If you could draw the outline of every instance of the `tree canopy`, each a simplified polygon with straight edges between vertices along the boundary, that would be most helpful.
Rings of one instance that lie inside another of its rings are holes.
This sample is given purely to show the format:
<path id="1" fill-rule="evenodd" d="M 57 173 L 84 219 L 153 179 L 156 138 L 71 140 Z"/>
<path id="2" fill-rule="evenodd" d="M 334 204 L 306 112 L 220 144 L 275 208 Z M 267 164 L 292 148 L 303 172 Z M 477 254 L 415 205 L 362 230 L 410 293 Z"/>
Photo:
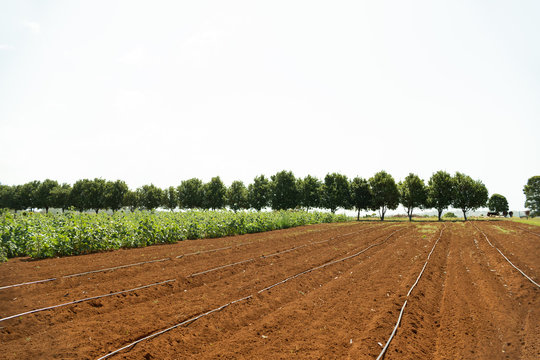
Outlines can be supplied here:
<path id="1" fill-rule="evenodd" d="M 295 177 L 292 172 L 283 170 L 271 176 L 271 183 L 270 187 L 271 191 L 270 201 L 272 209 L 277 210 L 283 210 L 295 208 L 298 204 L 298 200 L 299 194 Z"/>
<path id="2" fill-rule="evenodd" d="M 332 173 L 325 176 L 322 188 L 322 205 L 333 213 L 335 213 L 338 208 L 342 208 L 346 209 L 350 208 L 350 195 L 349 182 L 346 176 L 338 173 Z"/>
<path id="3" fill-rule="evenodd" d="M 470 176 L 457 172 L 456 173 L 453 179 L 455 192 L 454 193 L 454 199 L 452 205 L 457 209 L 461 209 L 465 220 L 467 220 L 466 214 L 468 211 L 477 209 L 477 208 L 485 206 L 488 199 L 488 191 L 484 184 L 479 180 L 473 180 Z"/>
<path id="4" fill-rule="evenodd" d="M 203 200 L 203 207 L 214 210 L 219 209 L 225 207 L 226 201 L 226 193 L 227 189 L 219 176 L 211 178 L 210 182 L 206 183 L 203 188 L 204 197 Z"/>
<path id="5" fill-rule="evenodd" d="M 508 202 L 506 198 L 502 195 L 498 194 L 493 194 L 490 198 L 488 202 L 488 207 L 490 211 L 497 212 L 497 213 L 506 212 L 509 210 Z"/>
<path id="6" fill-rule="evenodd" d="M 441 221 L 442 212 L 452 204 L 454 195 L 454 183 L 450 174 L 444 171 L 438 171 L 433 174 L 429 180 L 427 188 L 427 206 L 436 209 L 438 213 L 438 220 Z"/>
<path id="7" fill-rule="evenodd" d="M 270 202 L 270 197 L 271 193 L 270 184 L 269 180 L 263 175 L 255 177 L 253 183 L 248 185 L 248 199 L 250 207 L 258 211 L 268 206 Z"/>
<path id="8" fill-rule="evenodd" d="M 245 209 L 249 208 L 248 193 L 247 189 L 242 181 L 234 181 L 231 185 L 227 190 L 227 204 L 235 212 L 241 209 Z"/>
<path id="9" fill-rule="evenodd" d="M 373 176 L 369 181 L 373 198 L 372 208 L 377 209 L 378 207 L 381 220 L 383 221 L 385 214 L 388 209 L 394 210 L 398 207 L 400 200 L 400 193 L 393 177 L 384 171 L 380 171 Z"/>
<path id="10" fill-rule="evenodd" d="M 526 197 L 525 206 L 529 208 L 531 211 L 532 216 L 540 216 L 540 176 L 534 176 L 529 178 L 526 185 L 524 187 L 523 191 Z"/>
<path id="11" fill-rule="evenodd" d="M 401 203 L 407 211 L 408 216 L 410 221 L 412 220 L 413 208 L 421 208 L 426 206 L 427 192 L 425 184 L 423 180 L 419 178 L 417 174 L 410 173 L 405 179 L 404 181 L 399 183 L 400 199 Z"/>
<path id="12" fill-rule="evenodd" d="M 204 195 L 203 183 L 200 179 L 196 178 L 190 178 L 192 179 L 185 180 L 181 182 L 177 189 L 177 194 L 178 198 L 179 206 L 184 209 L 189 209 L 202 208 Z"/>
<path id="13" fill-rule="evenodd" d="M 369 184 L 367 180 L 360 177 L 355 177 L 350 184 L 351 204 L 357 211 L 357 221 L 360 217 L 360 211 L 369 209 L 371 205 L 372 201 L 372 197 L 371 190 Z"/>
<path id="14" fill-rule="evenodd" d="M 297 183 L 299 194 L 299 205 L 303 207 L 309 211 L 310 208 L 316 208 L 321 206 L 321 194 L 322 184 L 320 180 L 308 174 L 304 179 L 298 179 L 298 185 Z"/>

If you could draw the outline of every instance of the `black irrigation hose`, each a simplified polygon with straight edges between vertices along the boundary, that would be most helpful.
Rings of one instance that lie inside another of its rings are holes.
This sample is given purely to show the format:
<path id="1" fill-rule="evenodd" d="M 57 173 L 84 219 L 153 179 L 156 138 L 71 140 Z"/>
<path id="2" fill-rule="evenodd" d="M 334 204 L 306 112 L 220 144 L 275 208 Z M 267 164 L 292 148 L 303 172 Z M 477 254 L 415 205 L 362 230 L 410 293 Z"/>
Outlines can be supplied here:
<path id="1" fill-rule="evenodd" d="M 516 227 L 524 231 L 528 232 L 537 236 L 540 236 L 540 234 L 529 230 L 529 229 L 523 227 L 517 226 Z"/>
<path id="2" fill-rule="evenodd" d="M 406 299 L 404 303 L 401 308 L 399 316 L 391 334 L 385 345 L 376 359 L 376 360 L 380 360 L 384 357 L 385 353 L 389 346 L 399 327 L 405 308 L 407 304 L 408 298 L 419 281 L 424 272 L 430 258 L 437 244 L 441 238 L 443 232 L 446 227 L 445 223 L 444 226 L 440 233 L 431 250 L 426 260 L 424 265 L 415 282 L 411 287 L 406 295 Z"/>
<path id="3" fill-rule="evenodd" d="M 539 284 L 532 279 L 532 278 L 527 275 L 520 269 L 513 264 L 500 250 L 489 241 L 489 239 L 485 233 L 473 223 L 471 222 L 470 222 L 484 237 L 490 246 L 497 250 L 502 257 L 514 268 L 519 272 L 532 283 L 537 287 L 540 288 L 540 284 Z"/>
<path id="4" fill-rule="evenodd" d="M 69 278 L 87 275 L 88 274 L 95 273 L 118 270 L 119 269 L 143 265 L 145 264 L 159 262 L 173 260 L 169 257 L 160 259 L 140 262 L 107 268 L 72 274 L 59 277 L 45 279 L 9 285 L 3 286 L 0 287 L 0 290 L 34 284 L 49 282 L 58 280 L 64 278 Z M 242 243 L 231 246 L 214 249 L 206 250 L 183 254 L 177 256 L 174 258 L 182 258 L 186 256 L 190 256 L 221 251 L 254 243 L 255 242 L 249 242 L 245 243 Z M 349 235 L 354 233 L 349 233 L 337 237 Z M 365 228 L 359 232 L 366 230 Z"/>
<path id="5" fill-rule="evenodd" d="M 87 298 L 80 299 L 65 303 L 37 309 L 17 314 L 3 318 L 0 318 L 0 322 L 14 318 L 56 308 L 79 303 L 101 298 L 148 288 L 170 282 L 176 281 L 178 279 L 171 279 L 135 288 Z M 360 231 L 336 236 L 326 240 L 306 244 L 281 251 L 268 255 L 262 255 L 261 258 L 266 258 L 289 252 L 306 246 L 330 241 L 331 240 L 365 231 L 366 229 Z M 229 267 L 257 260 L 255 258 L 248 259 L 237 262 L 220 266 L 199 272 L 191 274 L 188 276 L 193 277 L 197 276 Z M 166 259 L 154 260 L 149 262 L 165 261 Z M 74 275 L 67 275 L 63 277 L 70 277 L 79 275 L 78 273 Z M 99 271 L 90 271 L 83 274 L 93 273 Z M 127 267 L 125 265 L 115 268 Z M 51 281 L 54 279 L 47 279 L 46 281 Z M 192 253 L 188 255 L 197 254 L 198 253 Z M 142 263 L 148 263 L 147 261 Z"/>
<path id="6" fill-rule="evenodd" d="M 253 298 L 253 294 L 228 303 L 212 310 L 206 312 L 202 314 L 181 322 L 165 329 L 152 333 L 152 334 L 137 340 L 122 347 L 106 354 L 98 358 L 97 360 L 102 360 L 107 358 L 131 347 L 145 340 L 147 340 L 162 334 L 178 327 L 188 324 L 197 320 L 202 317 L 209 315 L 233 304 L 239 302 Z M 284 280 L 263 289 L 256 293 L 259 294 L 283 283 L 313 271 L 357 256 L 375 246 L 379 246 L 385 242 L 394 234 L 405 229 L 404 227 L 393 232 L 382 241 L 371 245 L 363 250 L 350 256 L 338 260 L 334 260 L 292 276 Z"/>
<path id="7" fill-rule="evenodd" d="M 117 353 L 126 349 L 130 348 L 138 343 L 152 338 L 167 332 L 183 325 L 186 325 L 195 321 L 201 318 L 209 315 L 215 312 L 220 311 L 225 308 L 233 304 L 250 299 L 252 295 L 232 301 L 217 308 L 213 309 L 201 314 L 184 321 L 162 330 L 151 334 L 147 336 L 137 340 L 120 348 L 100 357 L 96 360 L 102 360 L 107 358 Z"/>
<path id="8" fill-rule="evenodd" d="M 143 289 L 164 284 L 176 281 L 176 279 L 170 279 L 163 281 L 159 282 L 138 287 L 126 290 L 111 293 L 97 296 L 90 297 L 69 302 L 51 306 L 32 310 L 2 318 L 1 317 L 0 322 L 19 317 L 43 311 L 57 308 L 65 306 L 102 298 L 111 296 Z"/>

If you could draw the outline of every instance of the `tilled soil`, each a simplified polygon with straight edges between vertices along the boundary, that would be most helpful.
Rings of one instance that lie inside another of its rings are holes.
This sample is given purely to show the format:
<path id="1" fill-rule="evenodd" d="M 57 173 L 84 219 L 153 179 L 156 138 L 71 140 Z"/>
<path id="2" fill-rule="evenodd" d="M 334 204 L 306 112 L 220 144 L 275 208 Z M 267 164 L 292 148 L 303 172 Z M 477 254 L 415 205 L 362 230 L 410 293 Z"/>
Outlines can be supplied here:
<path id="1" fill-rule="evenodd" d="M 482 233 L 518 267 L 535 281 L 539 283 L 540 240 L 531 227 L 527 232 L 511 222 L 441 223 L 384 223 L 374 222 L 316 225 L 272 232 L 216 239 L 184 241 L 177 244 L 37 261 L 14 259 L 1 265 L 0 286 L 53 278 L 57 280 L 0 289 L 0 318 L 32 310 L 148 285 L 149 287 L 38 312 L 0 322 L 0 349 L 5 359 L 57 358 L 62 359 L 96 359 L 133 342 L 239 299 L 248 298 L 111 355 L 110 359 L 216 359 L 280 359 L 297 358 L 320 359 L 373 359 L 378 356 L 393 330 L 405 299 L 407 304 L 399 327 L 385 355 L 385 359 L 540 359 L 540 325 L 539 288 L 514 269 L 486 240 Z M 71 277 L 65 276 L 152 260 L 160 261 Z M 418 277 L 437 238 L 439 240 L 422 276 L 408 298 L 407 293 Z M 259 292 L 276 283 L 270 290 Z"/>

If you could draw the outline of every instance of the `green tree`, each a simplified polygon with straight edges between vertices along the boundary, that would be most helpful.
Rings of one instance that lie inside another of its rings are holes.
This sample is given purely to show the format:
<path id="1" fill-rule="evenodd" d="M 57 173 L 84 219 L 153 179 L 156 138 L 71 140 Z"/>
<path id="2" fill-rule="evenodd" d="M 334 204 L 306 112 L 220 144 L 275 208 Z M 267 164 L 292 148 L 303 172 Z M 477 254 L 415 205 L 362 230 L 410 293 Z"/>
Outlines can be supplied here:
<path id="1" fill-rule="evenodd" d="M 332 173 L 325 176 L 323 185 L 322 186 L 322 203 L 325 208 L 329 209 L 332 213 L 336 212 L 337 208 L 342 208 L 346 209 L 350 208 L 350 195 L 349 182 L 346 176 L 338 173 Z"/>
<path id="2" fill-rule="evenodd" d="M 123 201 L 123 205 L 128 207 L 130 210 L 132 212 L 141 207 L 141 203 L 139 197 L 139 193 L 141 192 L 129 190 L 125 193 Z"/>
<path id="3" fill-rule="evenodd" d="M 457 172 L 456 173 L 453 179 L 455 192 L 454 195 L 454 199 L 452 204 L 454 208 L 462 210 L 464 218 L 467 221 L 466 212 L 472 210 L 485 206 L 488 199 L 488 190 L 482 182 L 478 180 L 473 180 L 470 176 Z"/>
<path id="4" fill-rule="evenodd" d="M 82 179 L 76 181 L 73 186 L 72 190 L 70 194 L 70 201 L 71 205 L 75 207 L 80 213 L 91 208 L 90 202 L 91 184 L 92 180 L 86 179 Z"/>
<path id="5" fill-rule="evenodd" d="M 497 212 L 497 213 L 506 212 L 509 210 L 508 202 L 506 198 L 502 195 L 498 194 L 493 194 L 490 198 L 488 202 L 488 207 L 490 211 Z"/>
<path id="6" fill-rule="evenodd" d="M 145 185 L 138 189 L 137 190 L 139 202 L 142 207 L 148 210 L 153 210 L 157 208 L 161 205 L 163 196 L 160 188 L 152 184 L 148 185 Z"/>
<path id="7" fill-rule="evenodd" d="M 427 192 L 427 207 L 434 208 L 438 211 L 438 220 L 441 221 L 442 212 L 449 207 L 452 203 L 454 195 L 454 183 L 451 175 L 444 171 L 438 171 L 432 175 L 428 183 Z"/>
<path id="8" fill-rule="evenodd" d="M 232 210 L 237 211 L 241 209 L 246 209 L 249 207 L 248 196 L 248 191 L 242 181 L 233 181 L 232 185 L 227 189 L 227 193 L 226 195 L 227 199 L 227 203 Z"/>
<path id="9" fill-rule="evenodd" d="M 63 214 L 70 205 L 71 186 L 66 183 L 57 186 L 51 190 L 52 203 L 52 207 L 62 209 Z"/>
<path id="10" fill-rule="evenodd" d="M 172 186 L 171 186 L 166 189 L 163 190 L 163 196 L 162 205 L 166 208 L 170 210 L 172 212 L 178 205 L 178 198 L 176 189 Z"/>
<path id="11" fill-rule="evenodd" d="M 531 210 L 531 216 L 540 216 L 540 176 L 534 176 L 529 178 L 526 185 L 524 187 L 523 191 L 526 197 L 525 206 Z"/>
<path id="12" fill-rule="evenodd" d="M 182 181 L 180 185 L 177 189 L 177 191 L 179 206 L 184 209 L 190 209 L 201 208 L 203 207 L 204 191 L 203 186 L 204 188 L 203 182 L 199 179 L 193 178 L 191 179 Z"/>
<path id="13" fill-rule="evenodd" d="M 249 184 L 248 189 L 248 200 L 251 208 L 259 211 L 269 205 L 271 192 L 270 187 L 270 182 L 263 174 L 254 178 L 253 184 Z"/>
<path id="14" fill-rule="evenodd" d="M 114 212 L 120 209 L 124 206 L 124 199 L 126 194 L 129 190 L 128 186 L 124 181 L 120 180 L 113 181 L 107 181 L 105 185 L 104 204 L 104 208 L 109 208 Z"/>
<path id="15" fill-rule="evenodd" d="M 16 203 L 16 186 L 0 185 L 0 209 L 6 208 L 7 209 L 15 209 L 16 207 L 15 203 Z"/>
<path id="16" fill-rule="evenodd" d="M 49 208 L 53 206 L 53 198 L 51 193 L 54 188 L 58 186 L 58 182 L 54 180 L 47 179 L 40 183 L 35 192 L 35 197 L 36 207 L 41 208 L 46 210 L 46 213 L 48 213 Z"/>
<path id="17" fill-rule="evenodd" d="M 211 178 L 210 182 L 206 183 L 203 188 L 204 190 L 204 199 L 203 204 L 205 208 L 214 210 L 223 208 L 226 203 L 226 195 L 227 189 L 223 183 L 219 176 Z"/>
<path id="18" fill-rule="evenodd" d="M 28 209 L 32 210 L 39 207 L 39 202 L 37 196 L 38 189 L 41 183 L 38 181 L 33 181 L 26 183 L 21 186 L 17 186 L 18 195 L 17 199 L 19 203 L 17 207 L 19 207 L 22 209 Z"/>
<path id="19" fill-rule="evenodd" d="M 414 174 L 410 173 L 405 179 L 404 181 L 399 183 L 398 187 L 400 192 L 400 198 L 401 204 L 407 209 L 407 213 L 410 222 L 412 219 L 413 209 L 417 207 L 420 208 L 424 207 L 426 204 L 427 194 L 426 187 L 424 181 Z"/>
<path id="20" fill-rule="evenodd" d="M 295 177 L 292 172 L 283 170 L 271 176 L 271 186 L 270 184 L 271 191 L 270 202 L 273 210 L 282 210 L 295 208 L 298 204 L 298 200 L 299 194 Z"/>
<path id="21" fill-rule="evenodd" d="M 372 201 L 372 196 L 370 188 L 369 183 L 366 179 L 360 177 L 356 177 L 350 182 L 351 203 L 357 211 L 357 222 L 360 217 L 360 211 L 369 209 L 371 205 Z"/>
<path id="22" fill-rule="evenodd" d="M 398 207 L 400 200 L 400 193 L 393 177 L 384 171 L 380 171 L 371 178 L 369 180 L 371 191 L 373 197 L 372 208 L 377 209 L 378 207 L 381 221 L 384 221 L 385 212 L 389 209 L 393 210 Z"/>
<path id="23" fill-rule="evenodd" d="M 89 187 L 89 208 L 94 210 L 97 214 L 100 209 L 106 209 L 106 186 L 107 182 L 103 179 L 99 178 L 96 178 L 90 182 Z"/>
<path id="24" fill-rule="evenodd" d="M 322 184 L 320 180 L 308 174 L 304 179 L 298 179 L 298 183 L 297 185 L 299 193 L 299 205 L 305 207 L 307 212 L 311 208 L 317 208 L 321 206 L 321 200 Z"/>

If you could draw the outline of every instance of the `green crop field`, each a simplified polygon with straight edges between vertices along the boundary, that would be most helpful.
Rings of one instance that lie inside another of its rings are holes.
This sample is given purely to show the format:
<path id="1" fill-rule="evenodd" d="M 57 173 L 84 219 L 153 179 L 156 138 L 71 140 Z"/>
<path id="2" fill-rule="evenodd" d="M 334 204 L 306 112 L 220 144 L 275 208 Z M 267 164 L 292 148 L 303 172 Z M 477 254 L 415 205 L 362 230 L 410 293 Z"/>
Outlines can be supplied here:
<path id="1" fill-rule="evenodd" d="M 187 239 L 211 238 L 260 232 L 311 224 L 349 221 L 348 217 L 329 213 L 293 211 L 257 212 L 208 211 L 160 212 L 137 211 L 133 213 L 118 212 L 112 215 L 105 213 L 95 214 L 71 212 L 59 215 L 30 213 L 24 215 L 5 212 L 0 216 L 0 256 L 4 261 L 8 258 L 20 256 L 29 256 L 33 258 L 42 258 L 58 256 L 75 255 L 122 248 L 141 247 L 156 244 L 172 243 Z"/>

